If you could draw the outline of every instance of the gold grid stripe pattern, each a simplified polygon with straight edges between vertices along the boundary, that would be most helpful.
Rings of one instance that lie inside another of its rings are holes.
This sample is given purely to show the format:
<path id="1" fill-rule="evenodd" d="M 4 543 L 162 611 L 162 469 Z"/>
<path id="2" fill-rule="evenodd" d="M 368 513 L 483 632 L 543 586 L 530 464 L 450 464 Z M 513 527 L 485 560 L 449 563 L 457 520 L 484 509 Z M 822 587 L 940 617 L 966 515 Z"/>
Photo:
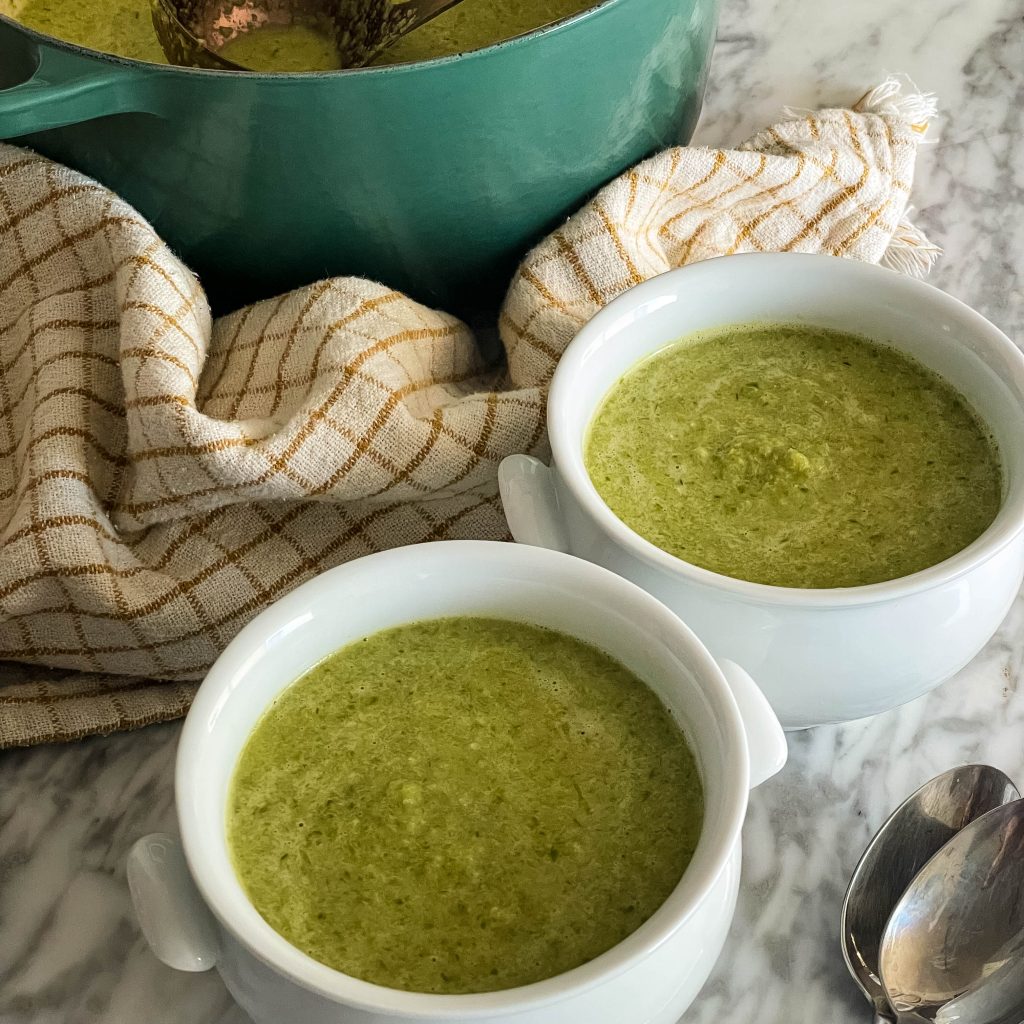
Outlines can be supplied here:
<path id="1" fill-rule="evenodd" d="M 95 182 L 23 150 L 0 145 L 0 746 L 65 740 L 174 718 L 184 713 L 204 672 L 237 630 L 274 599 L 327 567 L 381 548 L 444 538 L 506 538 L 507 532 L 496 490 L 496 465 L 512 452 L 545 452 L 544 394 L 560 355 L 581 325 L 625 288 L 679 265 L 731 252 L 799 249 L 879 262 L 902 224 L 920 133 L 894 114 L 826 110 L 777 123 L 735 151 L 676 147 L 630 169 L 527 255 L 512 281 L 498 322 L 506 360 L 487 366 L 467 326 L 381 285 L 353 278 L 319 282 L 213 322 L 201 286 L 136 212 Z"/>

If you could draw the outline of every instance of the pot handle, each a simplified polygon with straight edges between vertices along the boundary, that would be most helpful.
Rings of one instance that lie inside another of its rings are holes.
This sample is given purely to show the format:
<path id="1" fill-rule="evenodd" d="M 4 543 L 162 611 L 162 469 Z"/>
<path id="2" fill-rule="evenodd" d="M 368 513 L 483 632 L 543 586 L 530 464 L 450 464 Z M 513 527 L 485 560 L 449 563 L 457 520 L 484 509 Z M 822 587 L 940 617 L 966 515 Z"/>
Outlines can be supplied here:
<path id="1" fill-rule="evenodd" d="M 514 540 L 518 543 L 566 552 L 570 549 L 554 485 L 554 471 L 534 457 L 518 454 L 506 457 L 500 464 L 498 473 L 499 489 L 505 515 Z"/>
<path id="2" fill-rule="evenodd" d="M 132 112 L 156 112 L 153 105 L 155 74 L 147 69 L 100 64 L 54 49 L 36 47 L 37 60 L 35 70 L 27 80 L 0 90 L 0 139 L 7 139 L 66 126 L 113 114 Z"/>
<path id="3" fill-rule="evenodd" d="M 156 957 L 167 966 L 181 971 L 198 972 L 209 970 L 217 961 L 219 949 L 218 928 L 193 881 L 179 841 L 168 834 L 155 833 L 138 840 L 130 850 L 127 862 L 127 877 L 133 906 L 144 937 Z"/>
<path id="4" fill-rule="evenodd" d="M 747 737 L 750 767 L 750 787 L 755 788 L 779 772 L 787 761 L 788 747 L 781 724 L 763 693 L 748 673 L 732 661 L 720 659 L 718 664 L 736 701 Z"/>

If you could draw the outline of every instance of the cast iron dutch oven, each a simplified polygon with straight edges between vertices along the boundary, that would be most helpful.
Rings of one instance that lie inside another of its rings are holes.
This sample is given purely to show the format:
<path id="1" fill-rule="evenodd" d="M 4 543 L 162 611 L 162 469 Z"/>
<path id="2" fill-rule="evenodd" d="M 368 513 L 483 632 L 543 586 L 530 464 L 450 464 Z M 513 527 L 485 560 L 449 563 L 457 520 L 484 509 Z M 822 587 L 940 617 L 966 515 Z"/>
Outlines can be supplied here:
<path id="1" fill-rule="evenodd" d="M 427 303 L 467 315 L 496 303 L 518 258 L 599 186 L 651 151 L 689 138 L 699 112 L 717 19 L 717 0 L 608 0 L 569 19 L 482 50 L 429 62 L 328 73 L 246 74 L 167 67 L 108 56 L 37 33 L 0 15 L 0 138 L 15 141 L 93 176 L 132 203 L 202 279 L 220 309 L 335 274 L 358 274 L 379 280 Z"/>

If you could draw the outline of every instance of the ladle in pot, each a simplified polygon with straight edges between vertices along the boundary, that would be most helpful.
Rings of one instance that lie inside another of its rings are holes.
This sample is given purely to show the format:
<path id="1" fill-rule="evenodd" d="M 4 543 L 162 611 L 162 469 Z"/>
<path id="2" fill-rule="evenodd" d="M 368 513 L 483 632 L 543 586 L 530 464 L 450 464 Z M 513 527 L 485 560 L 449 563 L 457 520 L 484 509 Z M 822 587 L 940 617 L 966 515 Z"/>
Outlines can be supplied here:
<path id="1" fill-rule="evenodd" d="M 337 51 L 339 69 L 364 67 L 399 38 L 456 4 L 458 0 L 288 0 L 151 0 L 153 23 L 166 58 L 174 65 L 212 69 L 246 71 L 259 69 L 246 67 L 221 55 L 224 46 L 242 36 L 269 28 L 303 27 L 323 35 Z"/>

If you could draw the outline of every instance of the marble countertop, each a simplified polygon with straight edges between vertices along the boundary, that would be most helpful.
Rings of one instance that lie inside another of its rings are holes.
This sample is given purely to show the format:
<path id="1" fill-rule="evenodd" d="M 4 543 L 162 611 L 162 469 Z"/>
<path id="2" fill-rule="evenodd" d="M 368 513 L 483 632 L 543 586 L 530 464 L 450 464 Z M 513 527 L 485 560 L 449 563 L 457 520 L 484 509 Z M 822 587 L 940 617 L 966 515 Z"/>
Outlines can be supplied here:
<path id="1" fill-rule="evenodd" d="M 1024 342 L 1024 10 L 1023 0 L 911 0 L 862 0 L 857 4 L 803 0 L 726 0 L 699 143 L 736 144 L 771 120 L 784 104 L 808 107 L 852 102 L 889 72 L 906 72 L 920 88 L 938 93 L 942 114 L 920 156 L 914 193 L 918 222 L 946 251 L 930 280 L 978 309 L 1018 341 Z M 846 973 L 837 942 L 840 904 L 847 880 L 864 845 L 891 808 L 930 776 L 959 763 L 977 760 L 994 764 L 1024 784 L 1024 684 L 1024 602 L 1018 600 L 996 637 L 971 665 L 933 694 L 873 720 L 792 735 L 790 762 L 782 774 L 753 794 L 744 836 L 743 884 L 730 940 L 706 988 L 685 1017 L 686 1024 L 842 1024 L 870 1020 L 868 1009 Z M 131 915 L 124 877 L 124 858 L 134 839 L 150 831 L 173 830 L 172 769 L 178 726 L 169 725 L 62 746 L 0 753 L 0 1024 L 244 1024 L 215 973 L 183 976 L 164 967 L 146 950 Z"/>

